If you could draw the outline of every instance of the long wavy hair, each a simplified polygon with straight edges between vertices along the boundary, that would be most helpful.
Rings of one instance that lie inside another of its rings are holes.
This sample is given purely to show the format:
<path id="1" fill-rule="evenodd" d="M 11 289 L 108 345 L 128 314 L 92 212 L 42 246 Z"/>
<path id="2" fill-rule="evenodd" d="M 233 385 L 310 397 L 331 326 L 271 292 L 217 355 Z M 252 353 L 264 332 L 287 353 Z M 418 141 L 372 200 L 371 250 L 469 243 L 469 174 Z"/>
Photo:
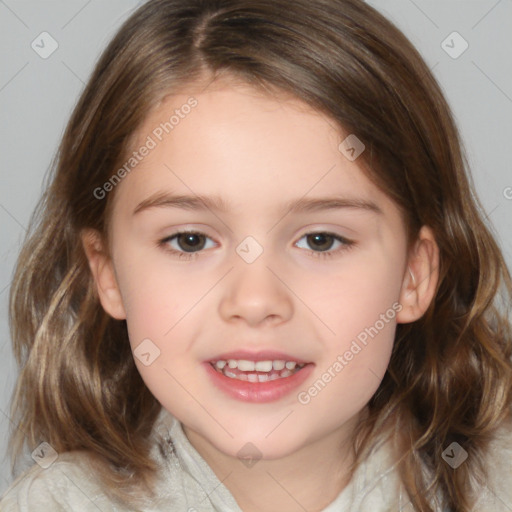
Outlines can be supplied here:
<path id="1" fill-rule="evenodd" d="M 415 323 L 398 325 L 389 369 L 368 406 L 369 413 L 357 435 L 355 468 L 366 456 L 373 443 L 384 430 L 392 433 L 399 458 L 399 472 L 415 511 L 432 512 L 431 496 L 440 494 L 453 511 L 467 512 L 472 504 L 471 481 L 485 478 L 484 456 L 495 431 L 510 416 L 512 381 L 512 334 L 508 318 L 512 288 L 511 277 L 475 194 L 457 127 L 440 87 L 419 54 L 403 34 L 372 7 L 359 0 L 149 0 L 124 23 L 101 56 L 71 116 L 18 261 L 10 294 L 10 317 L 13 345 L 20 372 L 10 414 L 20 428 L 12 430 L 10 448 L 13 469 L 26 445 L 31 449 L 47 440 L 57 451 L 86 450 L 98 465 L 105 492 L 130 502 L 152 491 L 157 468 L 150 456 L 151 432 L 161 408 L 140 377 L 132 357 L 125 322 L 108 317 L 99 303 L 80 238 L 83 229 L 94 228 L 107 237 L 109 209 L 116 190 L 99 200 L 93 191 L 105 184 L 124 161 L 139 126 L 164 97 L 202 80 L 226 74 L 269 93 L 286 92 L 326 114 L 344 133 L 355 133 L 367 147 L 357 161 L 368 177 L 397 203 L 407 222 L 411 242 L 423 224 L 433 229 L 440 252 L 439 280 L 435 297 L 425 315 Z M 455 439 L 470 455 L 455 473 L 441 458 L 442 451 Z M 428 482 L 421 468 L 430 468 Z"/>

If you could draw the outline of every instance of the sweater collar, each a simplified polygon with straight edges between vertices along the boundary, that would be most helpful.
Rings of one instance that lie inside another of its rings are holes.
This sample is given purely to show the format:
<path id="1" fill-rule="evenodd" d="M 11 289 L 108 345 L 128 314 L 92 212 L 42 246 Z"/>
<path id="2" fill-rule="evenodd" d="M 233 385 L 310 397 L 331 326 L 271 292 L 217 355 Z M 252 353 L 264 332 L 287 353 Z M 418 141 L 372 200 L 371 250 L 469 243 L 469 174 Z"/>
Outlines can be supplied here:
<path id="1" fill-rule="evenodd" d="M 196 507 L 198 510 L 207 509 L 207 504 L 211 504 L 216 511 L 221 512 L 242 512 L 236 501 L 230 492 L 219 479 L 208 464 L 193 446 L 185 435 L 182 424 L 163 408 L 159 418 L 159 429 L 163 428 L 163 432 L 168 432 L 178 462 L 182 470 L 191 478 L 194 483 L 192 486 L 186 486 L 185 491 L 190 490 L 190 499 L 197 500 L 197 495 L 203 495 Z"/>
<path id="2" fill-rule="evenodd" d="M 181 468 L 194 482 L 194 488 L 190 490 L 190 498 L 197 499 L 197 494 L 202 494 L 205 503 L 200 503 L 198 507 L 206 505 L 209 501 L 216 511 L 223 512 L 243 512 L 230 492 L 219 479 L 208 464 L 192 445 L 186 436 L 181 423 L 162 407 L 162 411 L 157 421 L 157 430 L 171 441 L 178 462 Z M 349 483 L 331 503 L 320 512 L 338 512 L 342 510 L 351 510 L 356 503 L 362 505 L 368 498 L 372 501 L 378 496 L 383 506 L 390 498 L 389 494 L 392 488 L 396 488 L 396 495 L 398 499 L 400 491 L 392 455 L 389 443 L 380 442 L 373 447 L 367 459 L 360 464 L 354 473 Z M 387 490 L 383 494 L 383 487 Z"/>

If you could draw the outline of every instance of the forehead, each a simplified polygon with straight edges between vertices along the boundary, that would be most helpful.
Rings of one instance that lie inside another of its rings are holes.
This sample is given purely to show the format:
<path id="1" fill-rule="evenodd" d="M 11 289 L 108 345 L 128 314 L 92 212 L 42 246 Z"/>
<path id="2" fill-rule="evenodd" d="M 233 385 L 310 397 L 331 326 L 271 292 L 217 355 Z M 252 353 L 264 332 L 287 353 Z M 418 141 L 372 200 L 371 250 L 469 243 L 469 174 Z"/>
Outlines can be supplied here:
<path id="1" fill-rule="evenodd" d="M 288 200 L 309 196 L 341 195 L 345 197 L 380 201 L 383 207 L 392 207 L 389 199 L 368 180 L 355 161 L 348 160 L 339 149 L 340 143 L 348 134 L 342 132 L 331 119 L 297 99 L 285 95 L 271 96 L 244 84 L 228 84 L 220 82 L 211 84 L 207 87 L 190 87 L 167 97 L 151 112 L 137 132 L 132 150 L 136 152 L 145 146 L 150 147 L 118 187 L 115 193 L 132 205 L 148 196 L 165 190 L 190 195 L 217 196 L 225 199 L 224 203 L 238 211 L 255 211 L 268 210 Z"/>

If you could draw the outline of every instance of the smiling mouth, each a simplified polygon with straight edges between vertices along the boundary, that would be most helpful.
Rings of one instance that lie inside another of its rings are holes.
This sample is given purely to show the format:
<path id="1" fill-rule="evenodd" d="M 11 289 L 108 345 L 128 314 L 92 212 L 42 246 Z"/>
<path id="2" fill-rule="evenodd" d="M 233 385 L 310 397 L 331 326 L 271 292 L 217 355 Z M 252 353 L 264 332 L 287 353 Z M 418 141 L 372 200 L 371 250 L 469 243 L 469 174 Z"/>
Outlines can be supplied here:
<path id="1" fill-rule="evenodd" d="M 299 363 L 294 361 L 276 360 L 255 361 L 230 359 L 226 360 L 222 360 L 211 361 L 210 365 L 218 372 L 229 378 L 242 381 L 257 383 L 272 381 L 289 377 L 298 372 L 309 363 Z"/>

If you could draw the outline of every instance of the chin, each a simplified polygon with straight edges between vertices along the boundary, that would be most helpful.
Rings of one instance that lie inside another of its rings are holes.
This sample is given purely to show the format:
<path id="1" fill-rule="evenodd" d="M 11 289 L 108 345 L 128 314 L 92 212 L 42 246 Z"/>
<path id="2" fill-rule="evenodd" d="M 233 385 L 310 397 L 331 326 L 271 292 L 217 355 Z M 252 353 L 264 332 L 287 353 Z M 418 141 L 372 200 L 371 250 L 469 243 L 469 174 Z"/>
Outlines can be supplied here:
<path id="1" fill-rule="evenodd" d="M 274 460 L 286 457 L 301 449 L 307 441 L 306 437 L 299 432 L 294 432 L 292 437 L 289 426 L 278 433 L 279 426 L 276 431 L 256 429 L 237 430 L 238 434 L 234 439 L 222 435 L 222 438 L 212 439 L 211 434 L 205 437 L 208 442 L 213 445 L 220 451 L 229 456 L 242 459 L 247 457 L 250 458 L 266 460 Z"/>

